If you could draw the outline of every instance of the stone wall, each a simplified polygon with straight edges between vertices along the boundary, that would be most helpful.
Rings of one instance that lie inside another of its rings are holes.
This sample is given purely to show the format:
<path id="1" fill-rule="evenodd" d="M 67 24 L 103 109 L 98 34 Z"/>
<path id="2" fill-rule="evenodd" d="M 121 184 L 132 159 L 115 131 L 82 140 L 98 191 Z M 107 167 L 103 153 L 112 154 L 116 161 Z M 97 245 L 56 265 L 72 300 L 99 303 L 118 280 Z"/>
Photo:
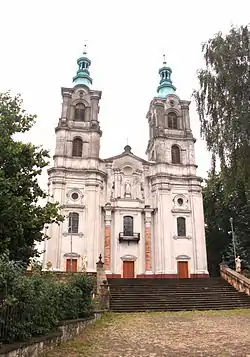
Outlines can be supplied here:
<path id="1" fill-rule="evenodd" d="M 88 325 L 92 324 L 102 316 L 102 312 L 95 312 L 94 315 L 89 318 L 81 319 L 66 321 L 58 327 L 57 331 L 52 332 L 45 336 L 41 336 L 37 337 L 25 342 L 8 345 L 4 345 L 0 350 L 0 357 L 38 357 L 48 352 L 61 343 L 66 341 L 72 339 L 82 333 Z"/>

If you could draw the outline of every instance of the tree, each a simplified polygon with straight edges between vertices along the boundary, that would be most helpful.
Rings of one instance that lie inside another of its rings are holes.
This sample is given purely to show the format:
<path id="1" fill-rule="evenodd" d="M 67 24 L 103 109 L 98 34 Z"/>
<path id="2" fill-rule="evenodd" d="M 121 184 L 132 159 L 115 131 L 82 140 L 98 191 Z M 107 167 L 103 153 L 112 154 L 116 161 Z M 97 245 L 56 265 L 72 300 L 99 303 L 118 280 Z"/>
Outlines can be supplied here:
<path id="1" fill-rule="evenodd" d="M 64 219 L 59 212 L 58 204 L 47 203 L 43 208 L 38 203 L 38 199 L 45 199 L 47 195 L 40 187 L 37 180 L 43 169 L 48 163 L 49 156 L 48 152 L 29 143 L 28 144 L 14 140 L 13 136 L 17 133 L 23 133 L 29 130 L 35 122 L 35 116 L 27 114 L 22 107 L 22 101 L 19 95 L 12 98 L 8 91 L 7 93 L 0 94 L 0 130 L 1 134 L 0 139 L 0 254 L 8 253 L 10 260 L 20 261 L 25 264 L 29 263 L 30 258 L 38 256 L 38 252 L 35 246 L 36 242 L 41 242 L 44 238 L 42 231 L 45 224 L 49 224 L 54 222 L 58 223 Z"/>
<path id="2" fill-rule="evenodd" d="M 201 69 L 198 73 L 198 77 L 200 89 L 194 92 L 198 112 L 201 124 L 201 134 L 206 140 L 208 149 L 213 153 L 219 156 L 222 168 L 234 166 L 237 171 L 232 173 L 235 177 L 241 170 L 242 176 L 248 183 L 247 175 L 250 169 L 247 165 L 243 165 L 249 163 L 249 153 L 250 123 L 249 119 L 250 107 L 249 95 L 250 81 L 250 31 L 248 26 L 237 28 L 231 28 L 229 34 L 224 36 L 220 33 L 203 45 L 202 48 L 206 65 L 206 69 Z"/>
<path id="3" fill-rule="evenodd" d="M 208 150 L 212 153 L 214 160 L 214 165 L 207 183 L 208 187 L 204 190 L 204 207 L 210 233 L 213 228 L 217 233 L 217 240 L 207 236 L 209 253 L 209 245 L 213 240 L 215 251 L 218 246 L 220 251 L 225 245 L 225 250 L 230 249 L 229 242 L 226 244 L 227 239 L 231 239 L 226 232 L 229 218 L 233 216 L 239 244 L 247 255 L 248 264 L 250 260 L 250 236 L 249 232 L 250 212 L 250 84 L 250 26 L 242 26 L 238 28 L 232 27 L 228 34 L 219 33 L 202 46 L 206 67 L 198 71 L 199 90 L 193 91 L 201 124 L 201 135 L 206 141 Z M 213 195 L 220 200 L 216 204 L 216 215 L 211 214 L 210 210 L 215 206 Z M 219 158 L 220 170 L 218 177 L 215 173 L 216 162 Z M 220 182 L 221 190 L 217 190 L 217 183 Z M 220 226 L 225 220 L 224 228 Z M 221 234 L 221 228 L 223 232 L 223 238 Z"/>
<path id="4" fill-rule="evenodd" d="M 204 214 L 205 218 L 205 226 L 206 238 L 208 261 L 208 265 L 209 271 L 211 275 L 215 276 L 219 274 L 219 265 L 222 261 L 222 257 L 225 251 L 225 247 L 229 244 L 230 238 L 229 232 L 230 228 L 230 222 L 229 220 L 231 212 L 227 208 L 225 204 L 223 182 L 220 175 L 210 172 L 207 180 L 206 181 L 206 185 L 203 189 Z"/>

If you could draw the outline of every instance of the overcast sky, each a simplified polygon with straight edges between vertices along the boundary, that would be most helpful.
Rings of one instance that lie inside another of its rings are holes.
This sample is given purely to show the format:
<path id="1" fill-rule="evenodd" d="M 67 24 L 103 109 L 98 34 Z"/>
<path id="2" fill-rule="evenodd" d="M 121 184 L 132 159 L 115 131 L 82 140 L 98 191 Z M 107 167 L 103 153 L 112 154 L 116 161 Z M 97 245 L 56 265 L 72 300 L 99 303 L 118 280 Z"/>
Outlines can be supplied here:
<path id="1" fill-rule="evenodd" d="M 167 64 L 173 69 L 172 78 L 181 99 L 190 100 L 193 89 L 197 87 L 196 72 L 203 64 L 201 52 L 201 43 L 206 41 L 218 31 L 228 31 L 231 24 L 240 25 L 249 23 L 250 0 L 212 0 L 208 1 L 200 0 L 151 1 L 143 0 L 124 1 L 92 0 L 51 1 L 41 0 L 0 0 L 0 92 L 11 89 L 13 93 L 22 93 L 26 110 L 38 114 L 37 123 L 30 133 L 26 134 L 23 139 L 48 149 L 53 156 L 55 144 L 54 130 L 61 112 L 60 86 L 70 86 L 77 69 L 76 59 L 81 55 L 86 40 L 88 45 L 88 53 L 92 63 L 90 71 L 93 82 L 93 88 L 102 90 L 99 119 L 103 134 L 101 141 L 101 157 L 105 158 L 122 152 L 127 138 L 134 154 L 145 158 L 145 151 L 148 139 L 148 124 L 145 116 L 151 100 L 155 95 L 159 79 L 158 70 L 162 63 L 162 54 L 166 53 Z M 196 160 L 199 165 L 198 174 L 204 177 L 210 164 L 209 156 L 199 134 L 199 121 L 192 101 L 191 108 L 191 126 L 196 139 Z M 48 178 L 44 175 L 42 181 L 44 186 Z"/>

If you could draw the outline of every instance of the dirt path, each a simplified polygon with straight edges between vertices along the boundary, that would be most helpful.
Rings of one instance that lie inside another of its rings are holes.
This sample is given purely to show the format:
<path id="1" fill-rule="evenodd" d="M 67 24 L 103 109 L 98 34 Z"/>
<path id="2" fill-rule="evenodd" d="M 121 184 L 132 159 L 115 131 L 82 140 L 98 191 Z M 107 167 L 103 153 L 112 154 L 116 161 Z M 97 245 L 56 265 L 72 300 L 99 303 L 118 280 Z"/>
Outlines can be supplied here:
<path id="1" fill-rule="evenodd" d="M 75 340 L 60 346 L 60 347 L 49 353 L 48 357 L 121 357 L 156 357 L 160 356 L 175 357 L 230 357 L 250 357 L 250 310 L 236 310 L 238 311 L 204 312 L 158 313 L 120 314 L 109 314 L 105 316 L 94 325 L 87 328 L 86 333 Z"/>

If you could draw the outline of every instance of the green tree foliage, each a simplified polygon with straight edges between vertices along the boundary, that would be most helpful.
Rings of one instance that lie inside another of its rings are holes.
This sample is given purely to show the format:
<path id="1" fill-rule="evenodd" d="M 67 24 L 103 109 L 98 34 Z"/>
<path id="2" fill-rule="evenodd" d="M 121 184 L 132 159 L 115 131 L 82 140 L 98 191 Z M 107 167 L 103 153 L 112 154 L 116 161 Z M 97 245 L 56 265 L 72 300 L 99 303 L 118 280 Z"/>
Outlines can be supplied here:
<path id="1" fill-rule="evenodd" d="M 59 282 L 52 271 L 44 274 L 35 274 L 31 276 L 25 275 L 19 264 L 10 261 L 3 255 L 0 259 L 0 294 L 1 298 L 0 321 L 0 343 L 10 343 L 10 342 L 27 340 L 34 336 L 48 333 L 56 327 L 60 321 L 80 318 L 88 316 L 92 313 L 92 307 L 91 292 L 93 288 L 93 279 L 83 273 L 79 275 L 70 274 L 66 282 Z"/>
<path id="2" fill-rule="evenodd" d="M 250 30 L 249 26 L 242 26 L 238 28 L 232 27 L 228 34 L 219 33 L 202 46 L 206 67 L 198 72 L 199 89 L 194 92 L 196 103 L 201 125 L 201 135 L 206 141 L 208 150 L 213 154 L 214 164 L 207 182 L 207 186 L 204 190 L 204 205 L 207 224 L 207 233 L 208 255 L 215 260 L 213 264 L 220 263 L 214 255 L 220 254 L 224 249 L 232 252 L 226 231 L 230 231 L 229 218 L 233 216 L 239 246 L 243 255 L 247 257 L 248 265 L 250 261 L 250 236 L 249 232 L 250 214 Z M 219 175 L 215 175 L 216 160 L 219 161 L 220 169 Z"/>
<path id="3" fill-rule="evenodd" d="M 41 173 L 43 168 L 48 164 L 48 152 L 29 143 L 28 144 L 14 140 L 14 135 L 18 133 L 23 133 L 29 130 L 35 122 L 35 116 L 27 114 L 22 107 L 22 101 L 20 96 L 12 97 L 8 91 L 7 93 L 0 94 L 0 200 L 0 254 L 8 252 L 10 260 L 18 260 L 28 265 L 29 259 L 38 255 L 35 245 L 36 242 L 41 242 L 44 238 L 42 231 L 44 224 L 62 221 L 63 217 L 59 213 L 57 204 L 48 203 L 42 208 L 38 203 L 38 199 L 46 199 L 46 194 L 39 186 L 37 178 Z"/>
<path id="4" fill-rule="evenodd" d="M 249 216 L 248 207 L 240 206 L 241 199 L 239 198 L 240 194 L 240 189 L 238 188 L 232 193 L 230 198 L 228 198 L 228 194 L 225 189 L 225 185 L 222 173 L 216 174 L 212 171 L 210 173 L 203 191 L 205 223 L 206 238 L 209 270 L 213 276 L 219 275 L 219 264 L 221 263 L 223 255 L 230 267 L 235 268 L 234 257 L 234 252 L 232 242 L 232 235 L 230 222 L 230 218 L 233 218 L 236 241 L 236 253 L 241 256 L 242 262 L 244 267 L 248 266 L 250 259 L 250 255 L 249 242 L 248 238 L 250 233 L 249 230 Z"/>

